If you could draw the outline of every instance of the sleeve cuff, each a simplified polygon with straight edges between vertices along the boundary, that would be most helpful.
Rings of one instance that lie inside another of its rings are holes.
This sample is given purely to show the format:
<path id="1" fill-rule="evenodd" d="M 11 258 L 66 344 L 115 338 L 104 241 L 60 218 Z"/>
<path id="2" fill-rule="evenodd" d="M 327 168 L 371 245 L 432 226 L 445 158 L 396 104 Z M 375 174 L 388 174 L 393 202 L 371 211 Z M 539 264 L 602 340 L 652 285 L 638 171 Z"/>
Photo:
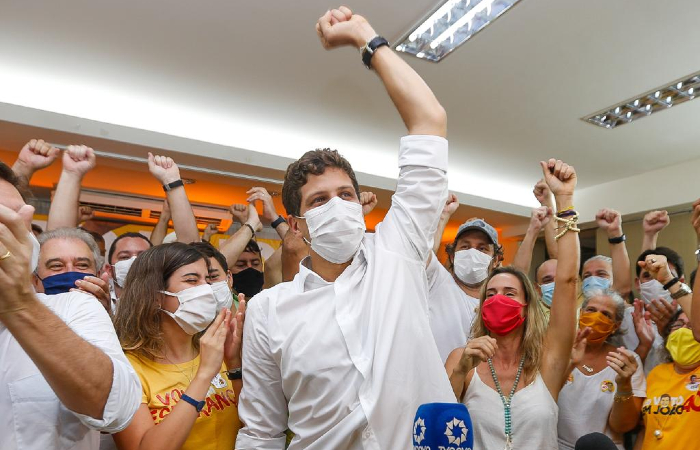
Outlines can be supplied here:
<path id="1" fill-rule="evenodd" d="M 447 172 L 448 158 L 448 141 L 440 136 L 426 135 L 409 135 L 401 138 L 399 156 L 399 169 L 408 166 L 423 166 L 438 169 Z"/>

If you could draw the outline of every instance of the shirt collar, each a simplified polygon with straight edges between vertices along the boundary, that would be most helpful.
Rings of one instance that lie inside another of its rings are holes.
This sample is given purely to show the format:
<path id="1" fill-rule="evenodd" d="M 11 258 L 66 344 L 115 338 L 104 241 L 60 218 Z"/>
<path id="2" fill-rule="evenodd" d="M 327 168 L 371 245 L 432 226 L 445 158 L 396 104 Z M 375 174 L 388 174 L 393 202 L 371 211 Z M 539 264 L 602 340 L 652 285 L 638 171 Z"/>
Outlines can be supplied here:
<path id="1" fill-rule="evenodd" d="M 311 260 L 310 256 L 306 256 L 299 264 L 299 273 L 295 276 L 294 281 L 295 285 L 300 292 L 306 292 L 334 284 L 325 280 L 319 275 L 312 270 L 311 265 Z M 353 258 L 352 262 L 341 275 L 341 277 L 359 265 L 366 263 L 366 248 L 363 240 L 358 251 Z"/>

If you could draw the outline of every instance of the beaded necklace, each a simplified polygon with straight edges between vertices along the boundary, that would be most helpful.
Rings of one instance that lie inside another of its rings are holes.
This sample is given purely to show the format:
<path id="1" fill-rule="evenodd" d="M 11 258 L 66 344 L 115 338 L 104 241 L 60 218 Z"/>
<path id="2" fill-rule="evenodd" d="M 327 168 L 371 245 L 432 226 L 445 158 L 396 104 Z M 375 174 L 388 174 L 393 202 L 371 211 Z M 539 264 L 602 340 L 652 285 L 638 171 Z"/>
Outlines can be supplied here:
<path id="1" fill-rule="evenodd" d="M 504 406 L 505 425 L 506 445 L 504 450 L 512 450 L 512 431 L 511 408 L 511 402 L 518 385 L 524 367 L 525 355 L 523 354 L 518 368 L 513 386 L 508 397 L 505 397 L 503 393 L 491 358 L 487 360 L 495 386 Z"/>

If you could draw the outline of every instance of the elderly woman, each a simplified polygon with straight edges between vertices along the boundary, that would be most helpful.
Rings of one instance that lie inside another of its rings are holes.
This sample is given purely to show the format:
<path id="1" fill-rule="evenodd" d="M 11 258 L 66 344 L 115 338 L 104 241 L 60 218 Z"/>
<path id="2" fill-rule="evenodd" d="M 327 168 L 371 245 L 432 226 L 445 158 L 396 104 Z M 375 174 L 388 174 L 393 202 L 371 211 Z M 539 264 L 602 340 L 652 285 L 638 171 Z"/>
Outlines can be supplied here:
<path id="1" fill-rule="evenodd" d="M 622 450 L 623 446 L 623 434 L 635 428 L 638 422 L 643 399 L 646 397 L 646 384 L 641 360 L 637 354 L 622 347 L 618 348 L 608 343 L 609 339 L 619 333 L 625 310 L 625 301 L 614 290 L 585 290 L 579 321 L 579 329 L 585 340 L 582 354 L 575 355 L 571 374 L 558 399 L 559 411 L 558 434 L 560 450 L 574 450 L 576 441 L 582 436 L 594 432 L 605 433 Z"/>
<path id="2" fill-rule="evenodd" d="M 643 403 L 642 410 L 643 428 L 635 446 L 635 450 L 646 450 L 685 449 L 698 448 L 697 430 L 700 429 L 700 397 L 698 393 L 700 374 L 700 343 L 695 341 L 688 316 L 680 309 L 674 316 L 664 333 L 665 337 L 665 346 L 668 351 L 667 363 L 661 364 L 652 370 L 647 379 L 647 397 Z"/>
<path id="3" fill-rule="evenodd" d="M 474 325 L 471 338 L 465 347 L 454 350 L 447 359 L 446 367 L 456 398 L 466 404 L 472 415 L 475 448 L 492 449 L 554 450 L 558 449 L 556 428 L 558 414 L 557 399 L 567 373 L 575 332 L 579 250 L 578 230 L 575 225 L 577 217 L 572 204 L 576 177 L 573 167 L 558 161 L 541 162 L 547 184 L 554 194 L 558 211 L 556 220 L 559 224 L 559 254 L 549 326 L 536 291 L 524 273 L 509 267 L 494 270 L 484 284 L 481 294 L 481 313 Z"/>

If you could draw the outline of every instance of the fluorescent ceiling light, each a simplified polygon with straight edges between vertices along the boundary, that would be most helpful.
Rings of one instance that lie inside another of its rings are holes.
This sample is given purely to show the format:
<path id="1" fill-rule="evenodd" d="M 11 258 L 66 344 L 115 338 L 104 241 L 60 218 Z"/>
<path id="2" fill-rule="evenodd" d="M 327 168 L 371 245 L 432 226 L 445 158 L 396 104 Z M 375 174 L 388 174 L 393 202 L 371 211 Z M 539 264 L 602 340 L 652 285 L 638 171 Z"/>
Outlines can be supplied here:
<path id="1" fill-rule="evenodd" d="M 700 92 L 700 71 L 662 87 L 657 88 L 594 114 L 581 118 L 585 121 L 605 128 L 612 129 L 633 121 L 670 108 L 677 105 L 696 98 Z"/>
<path id="2" fill-rule="evenodd" d="M 521 0 L 448 0 L 442 4 L 420 24 L 400 40 L 395 47 L 397 51 L 407 53 L 428 61 L 438 62 L 444 57 L 477 33 Z"/>

